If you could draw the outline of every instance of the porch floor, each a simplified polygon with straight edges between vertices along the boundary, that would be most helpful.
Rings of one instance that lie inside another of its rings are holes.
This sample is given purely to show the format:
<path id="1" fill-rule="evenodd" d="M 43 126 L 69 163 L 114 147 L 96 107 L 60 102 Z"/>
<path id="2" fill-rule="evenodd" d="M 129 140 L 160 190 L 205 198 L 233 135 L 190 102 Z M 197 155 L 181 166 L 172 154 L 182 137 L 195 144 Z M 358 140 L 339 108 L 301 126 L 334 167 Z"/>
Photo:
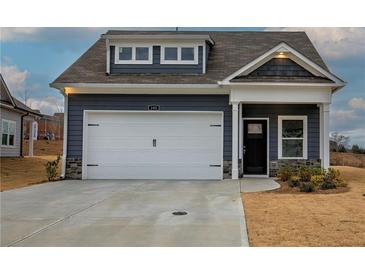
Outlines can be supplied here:
<path id="1" fill-rule="evenodd" d="M 241 192 L 258 192 L 271 190 L 279 188 L 281 186 L 272 178 L 241 178 L 240 180 L 241 188 Z"/>

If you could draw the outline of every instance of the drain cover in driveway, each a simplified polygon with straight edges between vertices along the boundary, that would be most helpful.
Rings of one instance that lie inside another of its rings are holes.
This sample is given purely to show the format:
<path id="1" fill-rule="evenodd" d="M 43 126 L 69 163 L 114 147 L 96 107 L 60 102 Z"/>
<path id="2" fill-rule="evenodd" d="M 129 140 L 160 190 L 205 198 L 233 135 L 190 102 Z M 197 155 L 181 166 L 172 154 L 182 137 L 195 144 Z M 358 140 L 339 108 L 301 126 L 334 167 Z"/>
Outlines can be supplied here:
<path id="1" fill-rule="evenodd" d="M 171 214 L 176 215 L 180 216 L 183 215 L 187 215 L 187 212 L 185 211 L 176 211 Z"/>

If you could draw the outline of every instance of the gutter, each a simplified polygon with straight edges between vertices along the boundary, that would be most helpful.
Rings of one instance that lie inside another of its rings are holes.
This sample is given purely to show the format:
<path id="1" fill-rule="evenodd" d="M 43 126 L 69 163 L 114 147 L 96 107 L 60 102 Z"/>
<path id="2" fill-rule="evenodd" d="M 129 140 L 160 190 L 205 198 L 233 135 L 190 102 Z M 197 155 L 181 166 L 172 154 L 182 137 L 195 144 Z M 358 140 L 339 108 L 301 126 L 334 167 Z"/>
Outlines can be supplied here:
<path id="1" fill-rule="evenodd" d="M 59 89 L 63 89 L 68 87 L 73 88 L 131 88 L 154 88 L 159 89 L 164 88 L 168 89 L 175 88 L 183 88 L 181 89 L 190 88 L 200 88 L 204 89 L 209 88 L 219 88 L 219 84 L 134 84 L 128 83 L 124 84 L 114 83 L 51 83 L 49 86 L 53 88 Z M 61 91 L 62 94 L 64 94 L 64 91 Z"/>

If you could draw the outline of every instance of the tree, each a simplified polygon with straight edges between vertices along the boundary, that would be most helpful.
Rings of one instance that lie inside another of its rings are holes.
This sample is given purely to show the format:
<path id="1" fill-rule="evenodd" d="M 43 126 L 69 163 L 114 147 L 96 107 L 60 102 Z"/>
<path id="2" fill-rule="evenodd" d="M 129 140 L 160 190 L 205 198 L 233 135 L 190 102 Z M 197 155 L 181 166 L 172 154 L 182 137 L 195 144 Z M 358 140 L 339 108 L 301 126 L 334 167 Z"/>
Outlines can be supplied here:
<path id="1" fill-rule="evenodd" d="M 359 145 L 355 144 L 354 144 L 351 149 L 352 152 L 358 154 L 365 154 L 365 149 L 360 147 Z"/>
<path id="2" fill-rule="evenodd" d="M 338 152 L 346 152 L 347 150 L 350 139 L 350 138 L 351 137 L 342 135 L 336 132 L 335 132 L 331 134 L 330 139 L 330 145 L 331 151 Z"/>

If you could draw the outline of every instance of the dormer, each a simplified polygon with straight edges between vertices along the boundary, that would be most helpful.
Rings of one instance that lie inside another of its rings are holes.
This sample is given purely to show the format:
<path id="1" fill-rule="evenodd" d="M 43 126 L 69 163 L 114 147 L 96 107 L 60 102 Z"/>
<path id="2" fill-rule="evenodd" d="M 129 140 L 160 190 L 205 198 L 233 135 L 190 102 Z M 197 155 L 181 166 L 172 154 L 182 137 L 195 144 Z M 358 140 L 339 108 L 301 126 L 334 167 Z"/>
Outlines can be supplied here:
<path id="1" fill-rule="evenodd" d="M 111 75 L 126 74 L 140 74 L 144 73 L 149 74 L 198 74 L 206 74 L 207 60 L 210 49 L 214 46 L 214 42 L 208 34 L 191 34 L 175 32 L 169 32 L 165 34 L 151 34 L 144 32 L 140 34 L 128 34 L 128 32 L 109 31 L 101 37 L 105 39 L 107 52 L 106 57 L 106 73 Z"/>

